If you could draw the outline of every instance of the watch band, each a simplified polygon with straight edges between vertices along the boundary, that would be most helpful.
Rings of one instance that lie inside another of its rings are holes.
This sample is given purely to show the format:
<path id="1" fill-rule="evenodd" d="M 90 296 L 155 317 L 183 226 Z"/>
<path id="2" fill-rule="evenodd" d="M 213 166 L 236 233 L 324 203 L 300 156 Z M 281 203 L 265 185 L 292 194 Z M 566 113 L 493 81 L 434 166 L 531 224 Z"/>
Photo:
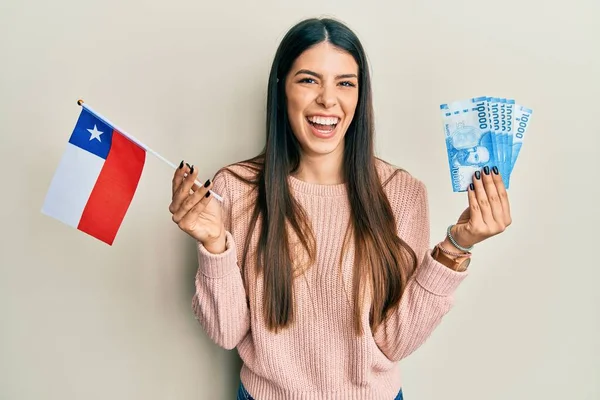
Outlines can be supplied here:
<path id="1" fill-rule="evenodd" d="M 470 263 L 470 255 L 455 257 L 457 258 L 453 258 L 442 252 L 438 244 L 434 249 L 432 256 L 434 259 L 447 267 L 453 270 L 458 272 L 462 272 L 466 270 Z"/>

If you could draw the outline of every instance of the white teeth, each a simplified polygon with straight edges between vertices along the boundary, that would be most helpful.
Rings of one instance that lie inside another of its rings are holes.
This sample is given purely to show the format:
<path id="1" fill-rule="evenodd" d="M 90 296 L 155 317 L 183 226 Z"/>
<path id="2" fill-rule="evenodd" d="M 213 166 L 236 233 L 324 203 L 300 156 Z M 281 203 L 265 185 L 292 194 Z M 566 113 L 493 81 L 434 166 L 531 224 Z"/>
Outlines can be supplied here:
<path id="1" fill-rule="evenodd" d="M 308 117 L 309 121 L 322 125 L 334 125 L 338 123 L 339 122 L 339 118 L 335 117 L 329 117 L 311 116 L 313 117 Z"/>

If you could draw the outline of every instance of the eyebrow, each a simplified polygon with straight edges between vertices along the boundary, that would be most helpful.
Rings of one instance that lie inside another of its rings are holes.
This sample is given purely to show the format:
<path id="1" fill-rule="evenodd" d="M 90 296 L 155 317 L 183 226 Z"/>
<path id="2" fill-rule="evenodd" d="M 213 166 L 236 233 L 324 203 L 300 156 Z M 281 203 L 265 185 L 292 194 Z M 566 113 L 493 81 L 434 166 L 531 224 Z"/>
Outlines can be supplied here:
<path id="1" fill-rule="evenodd" d="M 302 70 L 297 71 L 295 75 L 296 76 L 300 74 L 305 74 L 317 77 L 317 78 L 321 79 L 323 78 L 321 74 L 316 73 L 316 72 L 305 69 L 300 69 Z M 342 74 L 336 76 L 336 79 L 340 79 L 357 78 L 358 80 L 358 76 L 355 74 Z"/>

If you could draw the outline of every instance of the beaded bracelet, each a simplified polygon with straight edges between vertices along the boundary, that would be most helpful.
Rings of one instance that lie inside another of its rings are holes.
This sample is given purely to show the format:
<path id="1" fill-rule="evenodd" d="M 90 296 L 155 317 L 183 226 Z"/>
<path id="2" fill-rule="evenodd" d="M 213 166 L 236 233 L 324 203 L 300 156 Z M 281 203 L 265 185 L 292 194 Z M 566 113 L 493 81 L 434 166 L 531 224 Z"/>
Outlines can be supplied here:
<path id="1" fill-rule="evenodd" d="M 457 244 L 456 240 L 452 237 L 451 232 L 451 228 L 455 225 L 450 225 L 447 230 L 447 236 L 451 243 L 457 248 L 462 251 L 466 252 L 470 252 L 474 247 L 475 246 L 471 246 L 467 248 L 461 246 Z"/>

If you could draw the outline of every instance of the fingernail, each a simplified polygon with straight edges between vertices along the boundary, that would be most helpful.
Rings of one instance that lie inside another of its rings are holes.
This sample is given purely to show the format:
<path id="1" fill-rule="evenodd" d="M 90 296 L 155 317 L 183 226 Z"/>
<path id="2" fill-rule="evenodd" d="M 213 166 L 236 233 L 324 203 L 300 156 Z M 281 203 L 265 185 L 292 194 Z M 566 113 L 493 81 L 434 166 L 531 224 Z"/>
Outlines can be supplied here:
<path id="1" fill-rule="evenodd" d="M 194 166 L 191 166 L 190 173 L 191 174 L 193 174 L 194 170 Z"/>
<path id="2" fill-rule="evenodd" d="M 483 168 L 485 174 L 488 175 L 489 175 L 490 171 L 489 167 L 487 166 L 485 166 L 484 169 Z"/>
<path id="3" fill-rule="evenodd" d="M 478 181 L 481 177 L 481 175 L 480 171 L 476 171 L 475 173 L 475 177 Z"/>
<path id="4" fill-rule="evenodd" d="M 191 168 L 191 165 L 190 164 L 186 162 L 187 163 L 185 163 L 188 168 Z"/>
<path id="5" fill-rule="evenodd" d="M 498 175 L 499 173 L 499 171 L 497 167 L 495 165 L 492 169 L 492 170 L 494 173 L 494 174 Z"/>
<path id="6" fill-rule="evenodd" d="M 210 184 L 210 179 L 209 179 L 205 182 L 204 187 L 208 187 Z"/>
<path id="7" fill-rule="evenodd" d="M 472 183 L 469 185 L 471 190 L 473 191 L 474 189 L 474 184 Z"/>
<path id="8" fill-rule="evenodd" d="M 184 163 L 184 161 L 182 160 L 179 166 L 179 170 L 180 169 L 183 167 Z"/>
<path id="9" fill-rule="evenodd" d="M 205 196 L 207 199 L 210 195 L 211 193 L 212 192 L 208 191 Z"/>

